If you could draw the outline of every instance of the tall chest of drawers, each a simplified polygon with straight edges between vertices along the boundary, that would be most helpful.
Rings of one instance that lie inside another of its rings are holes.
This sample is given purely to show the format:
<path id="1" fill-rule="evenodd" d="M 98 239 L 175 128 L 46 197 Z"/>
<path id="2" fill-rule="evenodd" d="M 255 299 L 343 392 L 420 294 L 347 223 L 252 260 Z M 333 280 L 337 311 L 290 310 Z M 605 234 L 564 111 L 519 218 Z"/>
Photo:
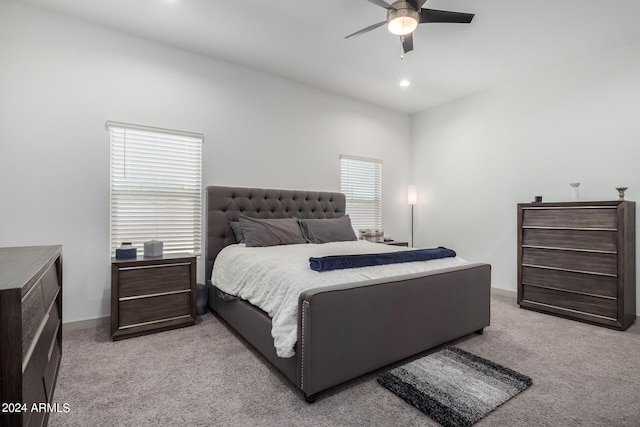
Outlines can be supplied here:
<path id="1" fill-rule="evenodd" d="M 46 405 L 51 403 L 61 359 L 62 345 L 62 277 L 61 246 L 0 248 L 0 402 L 4 403 L 0 416 L 0 425 L 15 426 L 40 426 L 47 424 L 49 411 Z"/>
<path id="2" fill-rule="evenodd" d="M 605 201 L 601 202 L 534 203 L 518 204 L 518 302 L 521 307 L 622 330 L 632 324 L 636 317 L 635 222 L 635 203 L 628 201 Z"/>

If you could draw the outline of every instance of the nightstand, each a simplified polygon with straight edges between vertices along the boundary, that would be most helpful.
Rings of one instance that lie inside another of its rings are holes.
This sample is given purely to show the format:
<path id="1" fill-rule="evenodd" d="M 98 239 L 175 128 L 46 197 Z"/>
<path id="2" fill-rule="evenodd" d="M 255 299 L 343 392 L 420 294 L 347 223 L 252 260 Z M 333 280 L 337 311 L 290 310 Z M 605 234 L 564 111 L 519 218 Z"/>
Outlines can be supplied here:
<path id="1" fill-rule="evenodd" d="M 116 340 L 193 325 L 196 319 L 196 257 L 189 254 L 169 254 L 157 257 L 139 257 L 135 259 L 111 259 L 111 327 L 112 339 Z"/>
<path id="2" fill-rule="evenodd" d="M 398 246 L 409 247 L 408 242 L 391 240 L 390 240 L 382 242 L 385 244 L 394 246 Z"/>

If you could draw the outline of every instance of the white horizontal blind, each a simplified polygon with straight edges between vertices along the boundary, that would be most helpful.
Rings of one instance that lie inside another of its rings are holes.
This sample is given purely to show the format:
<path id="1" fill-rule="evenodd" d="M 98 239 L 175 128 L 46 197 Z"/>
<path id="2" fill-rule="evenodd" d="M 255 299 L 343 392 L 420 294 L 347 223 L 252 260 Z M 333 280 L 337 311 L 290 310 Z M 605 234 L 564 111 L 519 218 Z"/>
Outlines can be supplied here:
<path id="1" fill-rule="evenodd" d="M 361 228 L 381 228 L 381 207 L 382 203 L 381 184 L 382 160 L 366 159 L 341 155 L 341 192 L 346 195 L 346 212 L 350 217 L 353 227 L 356 232 Z"/>
<path id="2" fill-rule="evenodd" d="M 123 242 L 131 242 L 141 256 L 145 242 L 153 239 L 163 241 L 163 253 L 189 252 L 199 255 L 201 248 L 201 183 L 203 135 L 117 123 L 106 122 L 110 133 L 111 151 L 111 252 L 113 257 L 116 248 Z"/>

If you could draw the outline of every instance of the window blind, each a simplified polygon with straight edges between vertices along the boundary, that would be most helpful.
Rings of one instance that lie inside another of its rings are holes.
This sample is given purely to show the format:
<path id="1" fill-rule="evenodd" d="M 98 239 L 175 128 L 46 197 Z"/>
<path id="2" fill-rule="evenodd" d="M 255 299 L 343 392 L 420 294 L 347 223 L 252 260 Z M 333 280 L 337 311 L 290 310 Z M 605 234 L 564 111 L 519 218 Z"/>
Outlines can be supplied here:
<path id="1" fill-rule="evenodd" d="M 341 192 L 346 195 L 346 212 L 350 217 L 353 227 L 356 232 L 361 228 L 381 228 L 381 207 L 382 203 L 381 184 L 382 160 L 368 159 L 341 155 Z"/>
<path id="2" fill-rule="evenodd" d="M 199 255 L 201 248 L 201 183 L 203 135 L 113 122 L 107 122 L 106 126 L 110 133 L 111 153 L 111 176 L 110 197 L 111 219 L 111 252 L 113 257 L 116 248 L 123 242 L 130 242 L 142 253 L 144 241 L 155 240 L 163 241 L 163 253 L 189 252 Z"/>

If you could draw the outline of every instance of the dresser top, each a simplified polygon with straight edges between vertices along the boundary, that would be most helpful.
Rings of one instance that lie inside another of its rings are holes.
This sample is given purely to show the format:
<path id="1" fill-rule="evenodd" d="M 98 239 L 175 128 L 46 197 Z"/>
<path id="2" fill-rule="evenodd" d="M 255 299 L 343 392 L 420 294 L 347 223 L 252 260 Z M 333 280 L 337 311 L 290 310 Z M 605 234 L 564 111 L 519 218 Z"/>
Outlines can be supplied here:
<path id="1" fill-rule="evenodd" d="M 51 260 L 61 253 L 62 246 L 57 245 L 55 246 L 8 247 L 0 248 L 0 291 L 12 289 L 21 288 Z"/>
<path id="2" fill-rule="evenodd" d="M 635 201 L 623 200 L 616 200 L 612 201 L 582 201 L 560 202 L 538 202 L 518 203 L 518 206 L 524 208 L 537 208 L 541 209 L 558 207 L 569 208 L 581 208 L 604 207 L 609 207 L 614 208 L 622 204 L 628 206 L 635 205 Z"/>

